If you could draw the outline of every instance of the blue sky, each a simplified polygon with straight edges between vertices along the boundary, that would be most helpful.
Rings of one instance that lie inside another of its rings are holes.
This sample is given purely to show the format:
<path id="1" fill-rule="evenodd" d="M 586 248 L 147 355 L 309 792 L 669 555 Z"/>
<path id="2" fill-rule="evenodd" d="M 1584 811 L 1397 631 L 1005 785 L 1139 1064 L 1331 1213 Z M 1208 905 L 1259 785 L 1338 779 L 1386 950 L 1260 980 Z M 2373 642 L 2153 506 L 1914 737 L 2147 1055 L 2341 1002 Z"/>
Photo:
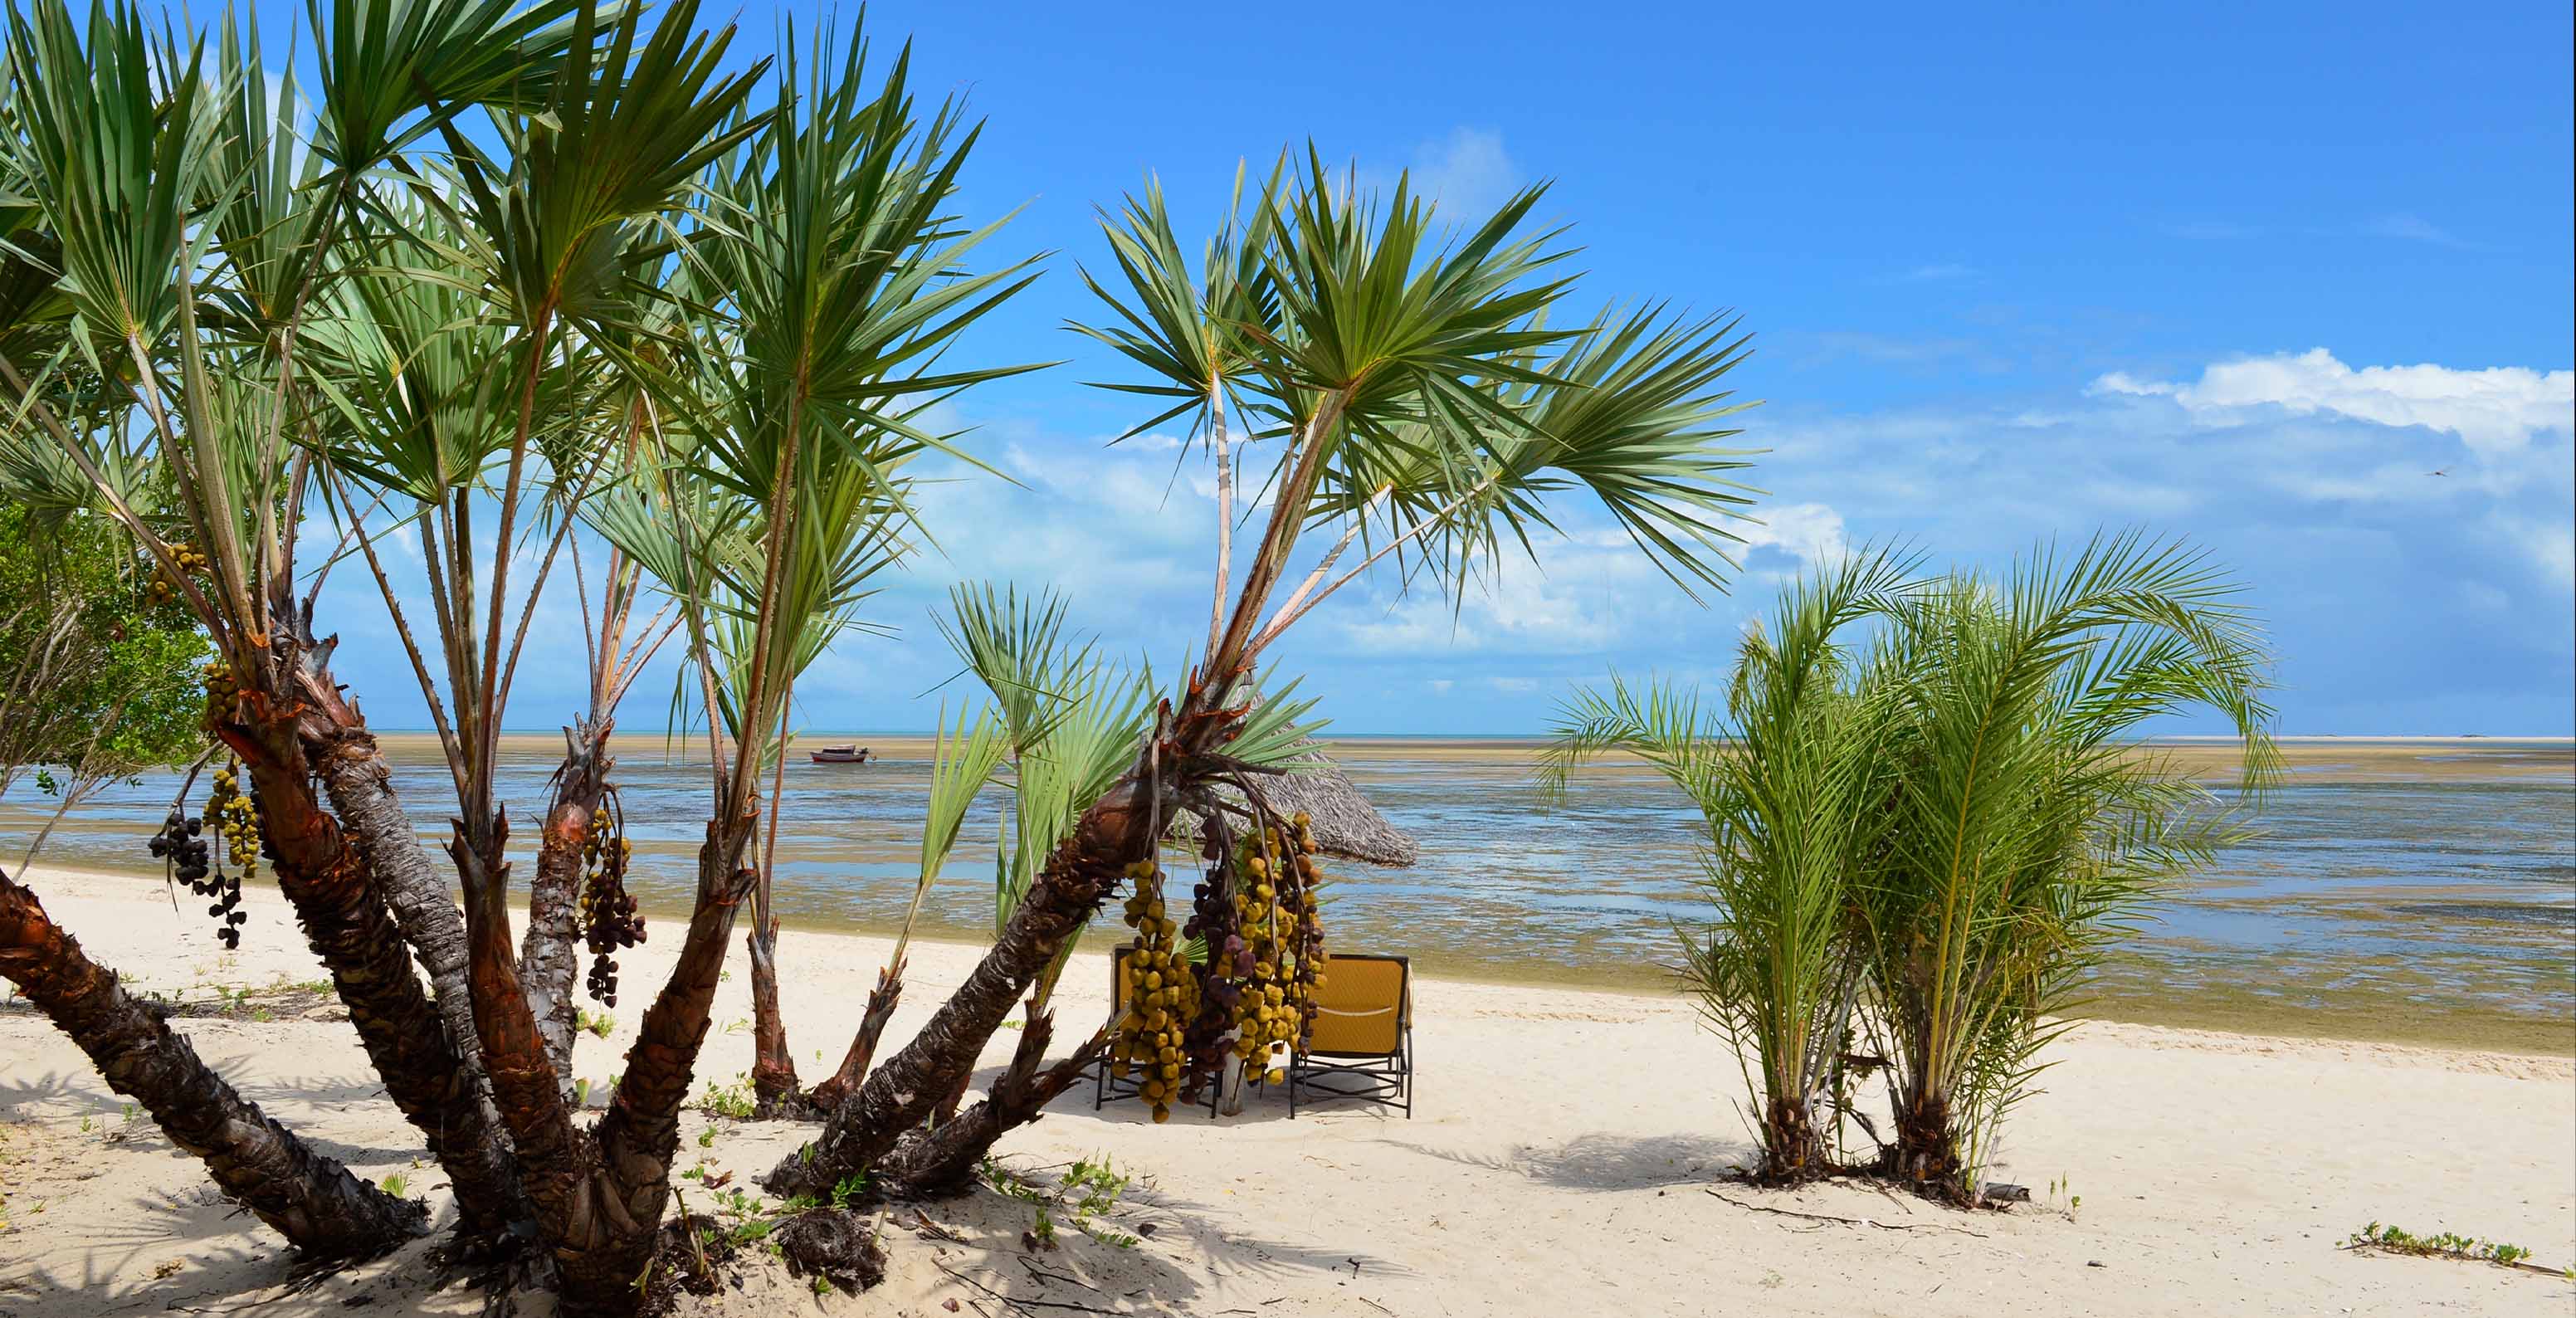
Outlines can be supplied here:
<path id="1" fill-rule="evenodd" d="M 1384 587 L 1347 593 L 1306 621 L 1281 653 L 1342 732 L 1538 732 L 1567 688 L 1617 669 L 1713 679 L 1784 575 L 1851 542 L 1905 537 L 1943 562 L 1999 563 L 2036 543 L 2132 524 L 2193 539 L 2244 575 L 2277 643 L 2284 732 L 2576 732 L 2576 355 L 2570 14 L 2567 5 L 2038 9 L 1989 17 L 1909 6 L 1800 16 L 1687 6 L 1384 5 L 1303 30 L 1278 9 L 878 4 L 867 15 L 879 41 L 914 35 L 920 86 L 963 93 L 989 124 L 966 178 L 970 216 L 1024 207 L 1001 248 L 1053 252 L 1046 276 L 967 345 L 990 360 L 1073 359 L 961 401 L 970 446 L 1019 481 L 943 484 L 927 501 L 945 550 L 878 600 L 897 638 L 845 637 L 799 687 L 808 727 L 926 729 L 952 665 L 928 618 L 951 580 L 1057 585 L 1109 648 L 1171 665 L 1204 627 L 1210 521 L 1207 473 L 1157 441 L 1103 447 L 1147 412 L 1080 383 L 1116 369 L 1060 322 L 1094 314 L 1072 266 L 1103 259 L 1091 209 L 1159 173 L 1187 239 L 1216 214 L 1237 164 L 1307 140 L 1376 179 L 1409 169 L 1452 210 L 1489 205 L 1527 181 L 1556 180 L 1545 206 L 1584 247 L 1582 303 L 1645 297 L 1742 312 L 1758 351 L 1735 375 L 1765 497 L 1746 574 L 1731 597 L 1694 606 L 1589 514 L 1459 608 Z M 379 727 L 421 727 L 421 703 L 360 572 L 333 581 L 343 672 Z M 579 621 L 559 590 L 510 709 L 514 726 L 551 727 L 578 703 Z M 660 726 L 670 687 L 652 679 L 629 702 L 627 726 Z M 741 50 L 766 51 L 784 12 L 748 6 Z"/>

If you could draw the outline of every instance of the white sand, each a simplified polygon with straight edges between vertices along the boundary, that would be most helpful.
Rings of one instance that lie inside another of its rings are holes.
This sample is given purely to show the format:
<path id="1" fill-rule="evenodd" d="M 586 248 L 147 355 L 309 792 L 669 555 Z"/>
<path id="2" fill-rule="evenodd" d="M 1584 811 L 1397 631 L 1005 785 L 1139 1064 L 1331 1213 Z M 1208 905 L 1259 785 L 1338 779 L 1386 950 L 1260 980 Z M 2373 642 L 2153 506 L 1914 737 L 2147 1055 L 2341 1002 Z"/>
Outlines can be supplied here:
<path id="1" fill-rule="evenodd" d="M 1027 1251 L 1028 1207 L 989 1193 L 903 1212 L 888 1228 L 892 1278 L 863 1298 L 818 1300 L 796 1282 L 762 1272 L 711 1309 L 729 1313 L 1074 1314 L 1079 1308 L 1014 1308 L 994 1296 L 1119 1312 L 1288 1315 L 2033 1314 L 2576 1313 L 2576 1287 L 2561 1279 L 2450 1261 L 2353 1255 L 2335 1245 L 2370 1220 L 2519 1242 L 2555 1266 L 2576 1262 L 2576 1065 L 2568 1060 L 2093 1024 L 2063 1043 L 2047 1086 L 2011 1123 L 1997 1173 L 2058 1202 L 1962 1215 L 1845 1182 L 1781 1196 L 1717 1182 L 1746 1151 L 1734 1064 L 1681 999 L 1434 981 L 1419 989 L 1417 1116 L 1334 1110 L 1291 1121 L 1275 1099 L 1217 1123 L 1191 1112 L 1155 1128 L 1131 1102 L 1094 1115 L 1088 1085 L 1003 1145 L 1004 1161 L 1045 1183 L 1047 1166 L 1104 1153 L 1140 1180 L 1108 1225 L 1147 1238 L 1127 1251 L 1065 1232 L 1060 1249 Z M 436 1289 L 427 1243 L 292 1294 L 281 1240 L 230 1208 L 146 1120 L 133 1121 L 69 1042 L 20 1005 L 0 1017 L 0 1315 L 81 1315 L 132 1312 L 480 1312 L 478 1292 Z M 181 1019 L 200 1051 L 267 1109 L 372 1179 L 396 1171 L 443 1209 L 442 1178 L 380 1092 L 345 1020 Z M 311 980 L 319 974 L 274 892 L 251 892 L 244 950 L 221 954 L 201 913 L 132 878 L 42 873 L 35 886 L 97 958 L 162 991 Z M 791 1040 L 810 1081 L 838 1056 L 886 947 L 883 940 L 790 932 L 781 951 Z M 739 1185 L 811 1134 L 808 1126 L 710 1121 L 692 1113 L 681 1159 L 736 1170 Z M 577 1074 L 612 1075 L 676 939 L 676 925 L 657 920 L 652 943 L 622 958 L 626 991 L 612 1038 L 581 1040 Z M 732 1081 L 751 1061 L 747 989 L 738 958 L 700 1066 L 700 1080 Z M 889 1044 L 908 1035 L 972 963 L 974 948 L 923 945 Z M 1106 1012 L 1101 958 L 1076 960 L 1062 1005 L 1068 1033 Z M 986 1061 L 998 1065 L 1017 1035 L 1002 1031 Z"/>

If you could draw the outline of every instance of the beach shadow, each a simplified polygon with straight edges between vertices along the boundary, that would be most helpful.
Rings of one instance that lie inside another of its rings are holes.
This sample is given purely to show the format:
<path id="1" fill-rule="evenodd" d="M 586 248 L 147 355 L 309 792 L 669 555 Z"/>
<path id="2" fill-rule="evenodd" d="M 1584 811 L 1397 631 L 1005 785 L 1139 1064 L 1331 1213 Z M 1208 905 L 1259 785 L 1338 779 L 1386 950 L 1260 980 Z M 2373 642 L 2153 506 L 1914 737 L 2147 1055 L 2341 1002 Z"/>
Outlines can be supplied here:
<path id="1" fill-rule="evenodd" d="M 33 1105 L 61 1105 L 69 1109 L 69 1115 L 120 1114 L 126 1103 L 106 1089 L 105 1082 L 94 1073 L 71 1073 L 53 1072 L 33 1079 L 0 1079 L 0 1114 L 14 1114 L 22 1118 L 31 1118 L 34 1114 L 21 1110 Z"/>
<path id="2" fill-rule="evenodd" d="M 1186 1236 L 1190 1253 L 1213 1264 L 1221 1261 L 1229 1271 L 1275 1277 L 1302 1272 L 1378 1277 L 1414 1275 L 1412 1270 L 1363 1248 L 1288 1241 L 1249 1234 L 1238 1226 L 1219 1227 L 1211 1220 L 1215 1207 L 1147 1185 L 1130 1190 L 1128 1199 L 1157 1208 L 1169 1216 L 1166 1231 L 1176 1228 Z"/>
<path id="3" fill-rule="evenodd" d="M 1401 1147 L 1449 1162 L 1519 1175 L 1543 1184 L 1580 1190 L 1619 1190 L 1655 1188 L 1709 1181 L 1734 1165 L 1752 1160 L 1756 1151 L 1748 1144 L 1683 1133 L 1641 1137 L 1593 1132 L 1553 1146 L 1519 1145 L 1506 1154 L 1488 1155 L 1396 1141 Z"/>
<path id="4" fill-rule="evenodd" d="M 1144 1303 L 1150 1311 L 1189 1313 L 1202 1288 L 1196 1279 L 1146 1245 L 1123 1248 L 1092 1244 L 1069 1221 L 1061 1204 L 1051 1211 L 1056 1244 L 1033 1244 L 1037 1206 L 980 1185 L 956 1197 L 895 1205 L 888 1229 L 909 1230 L 920 1239 L 928 1263 L 971 1294 L 1021 1314 L 1046 1309 L 1099 1312 L 1125 1311 L 1126 1304 Z M 1196 1241 L 1196 1231 L 1164 1212 L 1148 1211 L 1132 1193 L 1113 1212 L 1094 1221 L 1100 1230 L 1170 1243 L 1176 1236 Z M 964 1257 L 954 1262 L 937 1255 L 933 1243 L 957 1244 Z M 1042 1173 L 1023 1175 L 1043 1192 L 1055 1188 Z"/>

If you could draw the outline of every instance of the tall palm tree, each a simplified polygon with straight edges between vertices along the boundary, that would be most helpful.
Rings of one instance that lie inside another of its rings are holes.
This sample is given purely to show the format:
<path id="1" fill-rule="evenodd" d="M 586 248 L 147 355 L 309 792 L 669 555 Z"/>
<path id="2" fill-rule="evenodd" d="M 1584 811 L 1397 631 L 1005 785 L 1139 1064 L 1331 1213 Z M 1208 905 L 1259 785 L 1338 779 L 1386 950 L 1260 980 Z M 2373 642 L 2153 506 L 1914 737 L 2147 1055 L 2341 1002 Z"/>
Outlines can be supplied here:
<path id="1" fill-rule="evenodd" d="M 11 245 L 0 366 L 16 407 L 156 557 L 224 657 L 210 688 L 209 727 L 243 760 L 278 876 L 394 1099 L 437 1150 L 476 1243 L 540 1242 L 570 1313 L 629 1311 L 668 1196 L 668 1164 L 747 868 L 763 729 L 782 717 L 792 675 L 829 637 L 895 543 L 905 459 L 946 442 L 914 426 L 921 404 L 997 372 L 931 369 L 957 331 L 1026 282 L 1023 268 L 973 275 L 946 210 L 971 136 L 949 110 L 920 126 L 900 68 L 870 91 L 859 51 L 778 80 L 768 108 L 749 104 L 762 75 L 718 73 L 729 32 L 699 34 L 694 9 L 445 2 L 395 8 L 354 0 L 316 13 L 321 92 L 305 121 L 290 77 L 272 97 L 255 36 L 227 25 L 215 59 L 151 42 L 133 10 L 100 8 L 77 24 L 59 0 L 10 20 L 7 163 L 32 203 L 0 212 Z M 617 644 L 642 571 L 679 596 L 710 719 L 736 728 L 677 970 L 649 1009 L 611 1110 L 595 1128 L 575 1129 L 560 1086 L 564 1053 L 539 1021 L 564 1001 L 558 959 L 511 946 L 507 828 L 494 794 L 498 739 L 531 607 L 592 501 L 663 535 L 614 547 L 589 703 L 568 761 L 602 776 L 598 740 L 641 651 Z M 381 508 L 423 537 L 434 618 L 395 620 L 439 729 L 461 810 L 450 850 L 468 897 L 461 910 L 425 856 L 295 585 L 295 534 L 317 489 L 395 600 L 369 519 Z M 334 1226 L 295 1206 L 349 1199 L 342 1172 L 276 1140 L 252 1150 L 182 1140 L 307 1250 L 346 1253 L 393 1244 L 420 1219 L 364 1187 Z M 180 1067 L 136 1091 L 174 1133 L 254 1118 L 210 1071 Z M 42 986 L 96 982 L 30 901 L 11 933 L 29 953 L 0 961 Z M 201 580 L 129 495 L 138 464 L 171 482 L 178 521 L 209 562 Z M 87 1040 L 77 991 L 45 991 L 57 1022 Z M 453 121 L 466 108 L 487 111 L 498 131 L 469 137 Z"/>
<path id="2" fill-rule="evenodd" d="M 1179 690 L 1163 697 L 1118 782 L 1087 809 L 1040 868 L 977 969 L 913 1040 L 842 1101 L 819 1139 L 775 1167 L 764 1182 L 778 1192 L 815 1192 L 876 1163 L 956 1085 L 1011 1007 L 1184 811 L 1230 830 L 1212 789 L 1226 779 L 1249 783 L 1248 729 L 1262 719 L 1252 676 L 1272 644 L 1317 605 L 1391 556 L 1451 592 L 1491 561 L 1506 533 L 1525 547 L 1547 526 L 1546 501 L 1573 488 L 1591 492 L 1675 581 L 1722 585 L 1729 567 L 1725 522 L 1751 500 L 1727 475 L 1746 464 L 1719 423 L 1732 408 L 1716 384 L 1744 352 L 1730 321 L 1674 319 L 1657 307 L 1554 330 L 1541 320 L 1569 289 L 1560 231 L 1523 232 L 1544 190 L 1534 187 L 1443 241 L 1428 205 L 1401 180 L 1384 201 L 1362 200 L 1310 153 L 1302 171 L 1278 170 L 1247 207 L 1241 196 L 1193 271 L 1152 188 L 1103 221 L 1124 289 L 1091 280 L 1118 323 L 1086 331 L 1147 371 L 1146 382 L 1115 387 L 1164 402 L 1140 430 L 1186 414 L 1217 470 L 1216 585 L 1207 647 Z M 1238 577 L 1234 563 L 1236 424 L 1269 447 L 1271 510 Z M 1320 555 L 1299 556 L 1308 528 L 1339 534 Z M 1358 566 L 1335 573 L 1345 550 L 1365 537 L 1371 546 Z M 965 1118 L 998 1130 L 992 1099 Z M 1260 731 L 1293 740 L 1295 728 L 1277 719 Z M 1289 572 L 1313 564 L 1282 600 Z"/>
<path id="3" fill-rule="evenodd" d="M 293 594 L 295 533 L 309 483 L 303 424 L 312 404 L 296 365 L 305 315 L 328 279 L 334 236 L 366 207 L 369 175 L 464 104 L 510 104 L 574 43 L 567 6 L 469 3 L 411 8 L 391 23 L 345 22 L 318 36 L 325 87 L 310 150 L 275 120 L 256 33 L 226 21 L 214 54 L 152 39 L 131 7 L 94 6 L 83 24 L 52 0 L 12 14 L 9 26 L 10 157 L 29 203 L 12 211 L 21 272 L 47 295 L 15 299 L 0 378 L 19 395 L 19 414 L 89 478 L 207 628 L 221 662 L 210 684 L 209 727 L 246 768 L 278 878 L 398 1106 L 429 1134 L 475 1227 L 495 1230 L 514 1215 L 505 1141 L 495 1141 L 464 988 L 463 928 L 398 804 L 364 723 L 329 674 L 330 650 Z M 174 493 L 172 521 L 150 522 L 127 496 L 138 463 L 159 471 Z M 175 521 L 204 558 L 203 580 L 191 574 L 164 537 Z M 56 408 L 66 385 L 102 405 L 77 414 Z M 435 1007 L 413 975 L 407 945 L 441 991 Z"/>

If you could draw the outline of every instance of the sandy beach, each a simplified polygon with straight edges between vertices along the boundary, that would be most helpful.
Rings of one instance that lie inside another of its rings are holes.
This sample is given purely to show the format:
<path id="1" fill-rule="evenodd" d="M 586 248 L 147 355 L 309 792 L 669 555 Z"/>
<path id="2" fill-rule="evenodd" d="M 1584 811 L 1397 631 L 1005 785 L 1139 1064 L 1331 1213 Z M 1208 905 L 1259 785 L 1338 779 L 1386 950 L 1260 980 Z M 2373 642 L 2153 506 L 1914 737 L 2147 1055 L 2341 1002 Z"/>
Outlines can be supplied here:
<path id="1" fill-rule="evenodd" d="M 1844 1182 L 1779 1196 L 1719 1179 L 1747 1150 L 1734 1061 L 1679 997 L 1430 980 L 1419 985 L 1416 1117 L 1331 1109 L 1289 1120 L 1283 1102 L 1258 1097 L 1232 1119 L 1185 1112 L 1156 1128 L 1132 1102 L 1095 1113 L 1087 1085 L 1003 1145 L 1003 1162 L 1041 1187 L 1071 1159 L 1107 1157 L 1137 1180 L 1102 1226 L 1140 1239 L 1125 1249 L 1064 1230 L 1057 1249 L 1029 1249 L 1030 1206 L 988 1191 L 899 1213 L 885 1223 L 892 1275 L 860 1300 L 824 1300 L 765 1264 L 708 1312 L 1554 1315 L 1704 1314 L 1750 1307 L 1777 1314 L 2570 1313 L 2576 1290 L 2567 1280 L 2479 1264 L 2350 1254 L 2336 1246 L 2372 1220 L 2521 1243 L 2553 1267 L 2576 1262 L 2576 1063 L 2568 1059 L 2088 1023 L 2065 1040 L 2046 1087 L 2010 1124 L 1995 1175 L 2031 1186 L 2035 1201 L 2010 1212 L 1955 1213 Z M 1 1314 L 52 1318 L 132 1312 L 481 1312 L 482 1294 L 438 1281 L 428 1243 L 296 1289 L 281 1240 L 220 1201 L 197 1166 L 123 1105 L 70 1044 L 21 1005 L 0 1011 Z M 398 1173 L 437 1203 L 442 1179 L 377 1086 L 337 1005 L 293 987 L 319 973 L 273 893 L 253 892 L 243 950 L 221 953 L 205 921 L 136 878 L 39 870 L 32 885 L 91 952 L 141 986 L 207 1005 L 221 986 L 252 991 L 229 1012 L 175 1022 L 242 1091 L 372 1179 Z M 786 1014 L 799 1062 L 838 1053 L 886 944 L 875 938 L 791 931 L 782 944 Z M 748 1178 L 807 1137 L 810 1126 L 722 1120 L 691 1112 L 680 1162 Z M 659 938 L 625 957 L 628 994 L 609 1038 L 582 1038 L 576 1074 L 609 1078 L 672 948 Z M 747 984 L 724 984 L 699 1083 L 731 1083 L 751 1062 Z M 972 963 L 972 948 L 924 945 L 890 1039 L 907 1036 Z M 1067 977 L 1061 1015 L 1076 1029 L 1105 1014 L 1105 932 L 1096 932 Z M 1004 1030 L 985 1059 L 997 1066 L 1016 1036 Z"/>

